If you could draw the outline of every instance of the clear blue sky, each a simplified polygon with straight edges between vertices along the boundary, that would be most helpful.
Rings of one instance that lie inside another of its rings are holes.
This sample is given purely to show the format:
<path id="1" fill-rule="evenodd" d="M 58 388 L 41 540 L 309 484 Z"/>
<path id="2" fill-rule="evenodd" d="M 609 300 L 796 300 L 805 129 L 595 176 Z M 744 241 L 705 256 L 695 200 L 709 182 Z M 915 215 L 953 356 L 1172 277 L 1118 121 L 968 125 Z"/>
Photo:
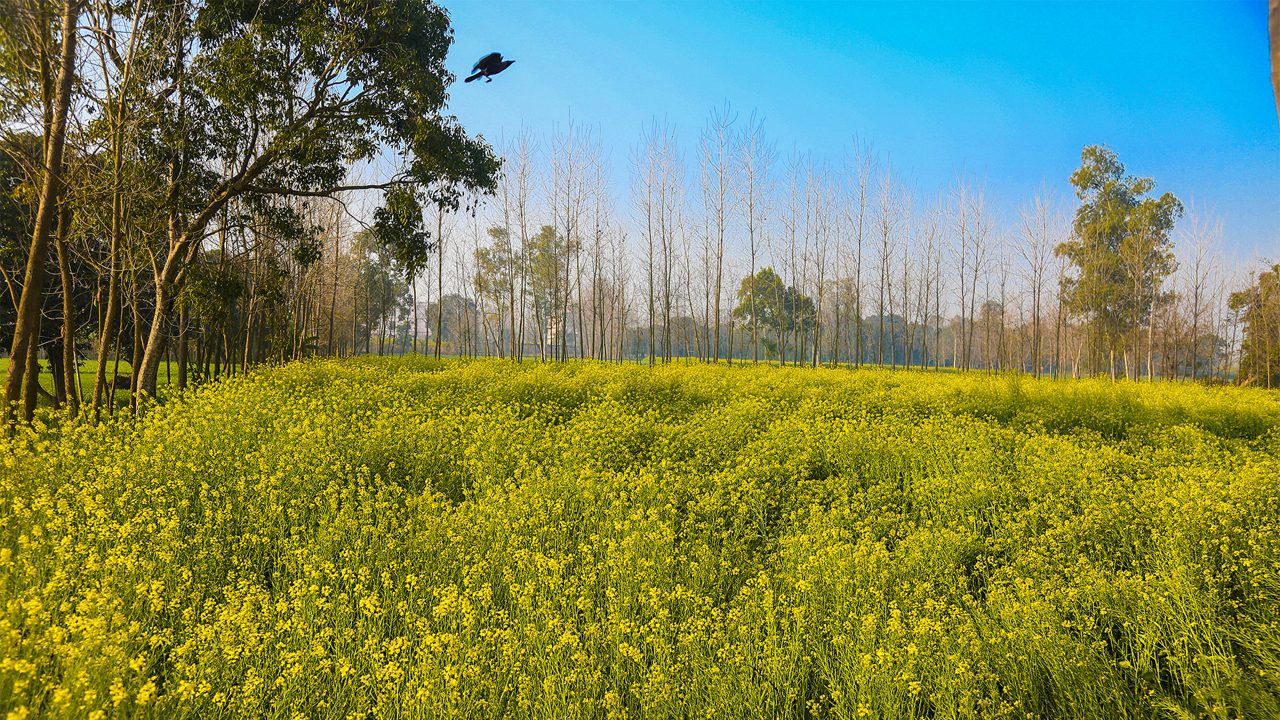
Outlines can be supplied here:
<path id="1" fill-rule="evenodd" d="M 451 90 L 451 109 L 469 129 L 495 141 L 524 127 L 541 136 L 572 119 L 597 131 L 620 182 L 643 127 L 656 118 L 673 123 L 689 156 L 711 108 L 727 101 L 743 116 L 758 111 L 782 155 L 794 149 L 837 162 L 856 136 L 891 158 L 895 171 L 926 195 L 946 188 L 962 176 L 984 187 L 998 214 L 1008 217 L 1044 184 L 1074 204 L 1067 181 L 1085 144 L 1102 143 L 1117 151 L 1131 173 L 1152 177 L 1187 203 L 1210 209 L 1223 220 L 1228 248 L 1243 261 L 1258 256 L 1280 259 L 1280 128 L 1269 79 L 1265 2 L 911 2 L 855 3 L 567 2 L 443 0 L 454 21 L 455 41 L 449 64 L 460 80 L 481 55 L 495 49 L 518 61 L 491 84 L 458 82 Z"/>

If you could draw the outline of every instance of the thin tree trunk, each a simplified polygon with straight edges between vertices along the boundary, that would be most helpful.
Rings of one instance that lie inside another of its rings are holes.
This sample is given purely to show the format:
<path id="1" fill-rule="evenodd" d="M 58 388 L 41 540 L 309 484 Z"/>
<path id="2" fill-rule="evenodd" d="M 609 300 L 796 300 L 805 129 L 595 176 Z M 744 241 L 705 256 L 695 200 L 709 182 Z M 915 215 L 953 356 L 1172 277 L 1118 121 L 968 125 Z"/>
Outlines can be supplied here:
<path id="1" fill-rule="evenodd" d="M 62 288 L 63 314 L 62 342 L 63 346 L 62 368 L 50 368 L 55 374 L 61 369 L 65 391 L 68 414 L 73 417 L 79 415 L 80 401 L 78 393 L 78 377 L 75 348 L 75 317 L 73 283 L 68 260 L 67 242 L 72 216 L 69 206 L 65 205 L 60 215 L 56 241 L 57 257 Z"/>
<path id="2" fill-rule="evenodd" d="M 437 207 L 437 300 L 436 327 L 434 349 L 434 356 L 438 361 L 441 356 L 441 338 L 443 322 L 443 267 L 444 241 L 442 229 L 443 225 L 443 209 Z"/>
<path id="3" fill-rule="evenodd" d="M 189 311 L 185 306 L 179 309 L 179 325 L 177 351 L 178 379 L 178 389 L 183 390 L 187 388 L 188 380 Z"/>
<path id="4" fill-rule="evenodd" d="M 29 421 L 33 418 L 37 400 L 34 388 L 23 398 L 24 375 L 34 364 L 39 336 L 49 240 L 62 186 L 63 159 L 72 83 L 75 70 L 75 52 L 80 0 L 65 0 L 62 16 L 61 54 L 57 89 L 44 160 L 45 173 L 15 326 L 6 387 L 6 417 L 13 420 L 15 403 L 24 400 L 24 418 Z"/>

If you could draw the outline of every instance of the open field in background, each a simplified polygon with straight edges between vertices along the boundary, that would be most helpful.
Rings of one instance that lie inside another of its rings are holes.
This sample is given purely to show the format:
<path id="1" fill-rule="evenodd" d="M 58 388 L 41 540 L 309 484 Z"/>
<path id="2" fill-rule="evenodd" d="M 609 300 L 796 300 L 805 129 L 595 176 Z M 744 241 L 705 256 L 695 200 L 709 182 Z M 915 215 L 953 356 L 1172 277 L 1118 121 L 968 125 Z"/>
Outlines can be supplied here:
<path id="1" fill-rule="evenodd" d="M 303 362 L 211 385 L 132 422 L 69 426 L 0 442 L 0 708 L 52 717 L 351 717 L 1263 718 L 1280 716 L 1280 396 L 1262 390 L 917 373 L 750 367 L 556 365 L 362 358 Z"/>
<path id="2" fill-rule="evenodd" d="M 97 360 L 83 360 L 79 364 L 80 387 L 86 402 L 91 402 L 97 370 Z M 171 385 L 177 385 L 177 362 L 162 363 L 159 369 L 158 387 L 166 389 Z M 54 391 L 53 377 L 47 360 L 41 359 L 40 386 L 52 395 Z M 127 389 L 121 389 L 114 392 L 117 406 L 127 405 L 129 396 Z M 120 361 L 118 371 L 122 375 L 128 375 L 132 372 L 130 362 Z M 8 374 L 9 358 L 0 358 L 0 378 Z M 109 361 L 107 367 L 107 378 L 109 382 L 115 369 L 115 361 Z M 39 406 L 43 407 L 52 405 L 48 398 L 40 397 Z"/>

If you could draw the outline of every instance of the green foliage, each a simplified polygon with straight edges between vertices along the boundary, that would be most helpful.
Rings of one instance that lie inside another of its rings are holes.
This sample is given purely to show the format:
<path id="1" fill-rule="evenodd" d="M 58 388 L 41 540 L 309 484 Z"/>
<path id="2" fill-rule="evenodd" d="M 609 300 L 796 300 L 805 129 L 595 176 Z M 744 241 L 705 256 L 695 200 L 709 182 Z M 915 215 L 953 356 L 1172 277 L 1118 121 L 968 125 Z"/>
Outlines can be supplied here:
<path id="1" fill-rule="evenodd" d="M 206 0 L 188 5 L 188 15 L 146 10 L 141 37 L 158 59 L 137 68 L 149 74 L 134 81 L 142 125 L 142 152 L 161 168 L 180 157 L 179 202 L 194 214 L 226 195 L 324 195 L 347 183 L 349 168 L 385 153 L 402 161 L 400 173 L 373 184 L 387 193 L 375 222 L 388 247 L 398 247 L 408 267 L 415 266 L 430 248 L 421 229 L 420 205 L 426 202 L 456 209 L 464 195 L 490 191 L 500 166 L 485 141 L 469 137 L 454 117 L 444 114 L 447 86 L 453 79 L 444 62 L 453 36 L 446 11 L 429 0 Z M 236 169 L 229 181 L 224 168 Z"/>
<path id="2" fill-rule="evenodd" d="M 508 231 L 501 227 L 491 227 L 487 232 L 493 242 L 491 246 L 480 247 L 475 252 L 476 269 L 475 285 L 478 292 L 493 297 L 499 306 L 510 300 L 512 290 L 519 273 L 522 260 L 512 247 Z"/>
<path id="3" fill-rule="evenodd" d="M 789 334 L 798 331 L 809 332 L 814 327 L 816 316 L 813 300 L 794 286 L 787 286 L 771 267 L 765 267 L 752 276 L 743 279 L 737 292 L 738 304 L 733 311 L 733 316 L 750 323 L 754 310 L 755 319 L 759 326 L 771 331 L 779 341 Z M 776 353 L 777 343 L 765 339 L 771 354 Z"/>
<path id="4" fill-rule="evenodd" d="M 389 189 L 386 193 L 384 206 L 375 210 L 372 232 L 377 244 L 392 256 L 404 271 L 406 278 L 411 278 L 423 269 L 436 247 L 424 225 L 423 210 L 419 200 L 410 188 L 400 186 Z"/>
<path id="5" fill-rule="evenodd" d="M 544 321 L 562 307 L 566 295 L 569 291 L 566 286 L 564 265 L 578 250 L 579 241 L 563 237 L 553 226 L 543 225 L 537 234 L 530 238 L 524 250 L 528 271 L 528 290 L 536 316 Z"/>
<path id="6" fill-rule="evenodd" d="M 1071 175 L 1071 182 L 1083 204 L 1076 211 L 1072 238 L 1056 247 L 1056 253 L 1068 259 L 1075 268 L 1076 275 L 1067 281 L 1066 298 L 1073 311 L 1091 319 L 1104 347 L 1117 349 L 1128 333 L 1147 322 L 1163 281 L 1176 268 L 1170 235 L 1174 224 L 1183 212 L 1182 204 L 1170 192 L 1155 198 L 1146 197 L 1155 187 L 1154 179 L 1125 176 L 1125 168 L 1111 149 L 1095 145 L 1083 149 L 1081 166 Z"/>
<path id="7" fill-rule="evenodd" d="M 213 263 L 198 263 L 189 266 L 186 281 L 177 298 L 179 305 L 187 309 L 195 321 L 218 332 L 225 332 L 230 328 L 233 316 L 245 288 L 242 274 L 234 267 L 227 267 Z"/>
<path id="8" fill-rule="evenodd" d="M 1280 263 L 1267 271 L 1259 274 L 1257 283 L 1249 288 L 1232 294 L 1229 299 L 1229 307 L 1239 313 L 1244 325 L 1244 336 L 1242 346 L 1241 376 L 1269 388 L 1276 387 L 1280 382 Z"/>
<path id="9" fill-rule="evenodd" d="M 133 422 L 68 424 L 0 440 L 0 711 L 59 717 L 495 717 L 1062 718 L 1277 717 L 1280 700 L 1280 398 L 1259 390 L 1186 385 L 1035 381 L 975 375 L 739 367 L 396 361 L 370 359 L 304 362 L 215 384 Z"/>

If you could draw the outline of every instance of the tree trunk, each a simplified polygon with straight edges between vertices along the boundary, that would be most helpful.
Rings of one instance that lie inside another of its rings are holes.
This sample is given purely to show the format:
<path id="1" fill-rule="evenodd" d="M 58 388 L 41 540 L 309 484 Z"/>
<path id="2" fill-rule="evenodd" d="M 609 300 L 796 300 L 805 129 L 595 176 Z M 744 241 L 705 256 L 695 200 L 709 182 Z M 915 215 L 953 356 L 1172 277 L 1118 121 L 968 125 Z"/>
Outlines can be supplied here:
<path id="1" fill-rule="evenodd" d="M 60 215 L 56 241 L 57 257 L 62 288 L 63 314 L 62 342 L 63 352 L 61 368 L 54 366 L 50 368 L 56 377 L 61 370 L 68 414 L 74 417 L 79 414 L 80 404 L 75 345 L 75 315 L 72 278 L 70 270 L 66 245 L 72 219 L 70 208 L 64 204 L 63 211 Z"/>
<path id="2" fill-rule="evenodd" d="M 434 356 L 438 361 L 441 356 L 441 338 L 443 322 L 443 256 L 445 247 L 442 229 L 443 223 L 443 209 L 437 207 L 437 245 L 436 249 L 437 255 L 437 296 L 436 300 L 437 306 L 435 335 L 434 342 Z"/>
<path id="3" fill-rule="evenodd" d="M 49 361 L 54 390 L 53 396 L 55 405 L 60 408 L 68 399 L 68 384 L 62 370 L 64 358 L 68 355 L 65 351 L 65 347 L 61 338 L 50 343 L 47 347 L 46 352 Z M 38 381 L 38 370 L 36 376 Z"/>
<path id="4" fill-rule="evenodd" d="M 187 387 L 188 379 L 189 310 L 184 307 L 180 309 L 179 319 L 178 343 L 176 352 L 178 368 L 178 389 L 182 390 Z"/>
<path id="5" fill-rule="evenodd" d="M 75 70 L 76 27 L 80 9 L 80 0 L 65 0 L 62 16 L 62 42 L 57 91 L 44 159 L 45 173 L 15 326 L 8 376 L 6 380 L 6 417 L 13 420 L 15 403 L 22 399 L 24 374 L 35 358 L 39 334 L 49 240 L 61 188 L 64 149 L 72 83 Z M 28 420 L 33 418 L 36 401 L 35 392 L 30 392 L 24 403 L 24 417 Z"/>

